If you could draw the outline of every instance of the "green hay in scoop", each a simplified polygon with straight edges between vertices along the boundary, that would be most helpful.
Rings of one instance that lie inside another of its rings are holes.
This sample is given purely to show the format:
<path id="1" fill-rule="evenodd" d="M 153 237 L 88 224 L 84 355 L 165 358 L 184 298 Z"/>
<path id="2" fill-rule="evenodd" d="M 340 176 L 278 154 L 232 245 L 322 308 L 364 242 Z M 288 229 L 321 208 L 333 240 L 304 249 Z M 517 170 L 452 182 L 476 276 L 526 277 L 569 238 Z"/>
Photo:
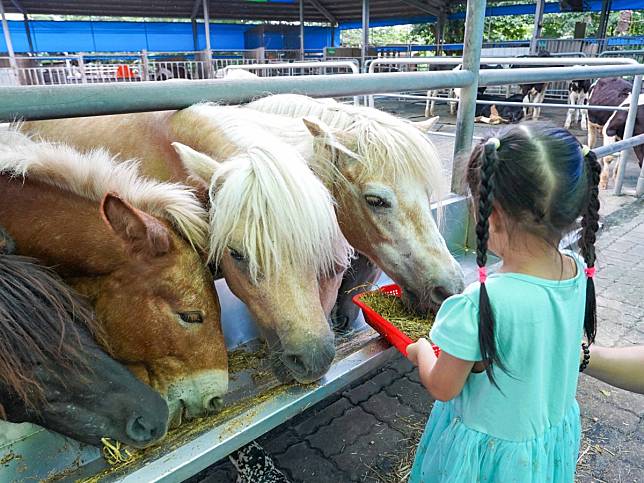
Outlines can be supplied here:
<path id="1" fill-rule="evenodd" d="M 379 291 L 373 291 L 362 296 L 361 299 L 365 304 L 374 310 L 393 325 L 415 341 L 422 337 L 427 338 L 434 319 L 433 313 L 425 317 L 409 311 L 400 298 L 392 295 L 388 295 Z"/>

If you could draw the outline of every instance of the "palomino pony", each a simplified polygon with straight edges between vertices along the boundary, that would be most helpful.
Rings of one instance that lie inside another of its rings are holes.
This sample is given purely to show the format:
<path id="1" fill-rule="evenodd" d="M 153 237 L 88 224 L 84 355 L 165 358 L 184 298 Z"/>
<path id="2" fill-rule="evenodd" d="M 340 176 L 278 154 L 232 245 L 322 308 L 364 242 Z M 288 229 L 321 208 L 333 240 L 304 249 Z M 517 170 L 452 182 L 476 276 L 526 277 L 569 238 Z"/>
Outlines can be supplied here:
<path id="1" fill-rule="evenodd" d="M 421 312 L 437 307 L 447 297 L 462 290 L 464 286 L 462 270 L 448 250 L 431 213 L 430 198 L 440 199 L 445 192 L 444 179 L 438 152 L 422 131 L 425 123 L 412 123 L 375 109 L 345 105 L 331 105 L 305 96 L 286 94 L 266 97 L 248 104 L 249 118 L 277 134 L 280 138 L 297 147 L 317 175 L 332 192 L 336 200 L 338 217 L 343 233 L 351 245 L 381 268 L 402 287 L 409 304 Z M 348 318 L 357 316 L 355 308 Z"/>
<path id="2" fill-rule="evenodd" d="M 25 123 L 22 128 L 49 139 L 63 140 L 83 149 L 100 146 L 124 157 L 139 157 L 142 162 L 140 169 L 147 175 L 166 180 L 188 180 L 211 200 L 209 252 L 234 294 L 246 304 L 270 345 L 272 366 L 277 377 L 307 382 L 318 379 L 326 372 L 335 354 L 334 339 L 327 317 L 334 304 L 343 272 L 353 252 L 340 232 L 330 193 L 309 169 L 295 150 L 264 130 L 254 129 L 252 124 L 240 123 L 234 118 L 216 117 L 223 112 L 211 115 L 204 104 L 180 111 L 135 114 Z"/>
<path id="3" fill-rule="evenodd" d="M 0 407 L 3 417 L 12 423 L 31 422 L 89 444 L 100 445 L 101 437 L 108 437 L 136 447 L 148 446 L 164 436 L 168 425 L 168 406 L 161 396 L 134 376 L 100 349 L 93 336 L 101 333 L 91 312 L 84 305 L 83 301 L 51 271 L 39 266 L 31 259 L 11 254 L 13 242 L 0 227 Z"/>
<path id="4" fill-rule="evenodd" d="M 167 398 L 173 424 L 217 410 L 227 389 L 227 356 L 220 324 L 220 311 L 211 276 L 191 244 L 198 247 L 206 245 L 207 217 L 193 193 L 182 186 L 155 182 L 139 177 L 136 164 L 129 162 L 117 166 L 103 150 L 82 154 L 66 146 L 35 142 L 13 130 L 0 134 L 0 220 L 15 240 L 17 253 L 35 257 L 47 264 L 56 266 L 58 273 L 91 302 L 113 355 L 137 376 Z"/>

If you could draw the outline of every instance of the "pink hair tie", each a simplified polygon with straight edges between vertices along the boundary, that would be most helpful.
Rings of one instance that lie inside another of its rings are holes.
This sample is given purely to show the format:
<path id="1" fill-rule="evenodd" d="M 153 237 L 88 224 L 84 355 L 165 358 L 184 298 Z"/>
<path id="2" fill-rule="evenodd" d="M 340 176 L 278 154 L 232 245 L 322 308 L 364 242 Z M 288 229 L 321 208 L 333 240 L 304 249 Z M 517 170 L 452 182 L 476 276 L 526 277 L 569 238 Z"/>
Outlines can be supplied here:
<path id="1" fill-rule="evenodd" d="M 589 278 L 593 278 L 595 274 L 596 269 L 593 265 L 593 267 L 585 268 L 584 271 L 588 279 Z"/>
<path id="2" fill-rule="evenodd" d="M 487 267 L 483 266 L 478 268 L 479 280 L 480 283 L 483 284 L 486 282 L 487 276 Z"/>

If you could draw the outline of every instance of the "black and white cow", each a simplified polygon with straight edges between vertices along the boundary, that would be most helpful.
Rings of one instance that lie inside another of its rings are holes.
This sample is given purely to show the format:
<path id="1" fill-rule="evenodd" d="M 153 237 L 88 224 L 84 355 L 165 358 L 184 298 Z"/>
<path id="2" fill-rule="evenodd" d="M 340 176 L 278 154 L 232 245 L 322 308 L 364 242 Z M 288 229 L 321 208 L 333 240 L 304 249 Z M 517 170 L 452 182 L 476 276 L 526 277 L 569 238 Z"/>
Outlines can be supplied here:
<path id="1" fill-rule="evenodd" d="M 602 131 L 603 144 L 610 144 L 619 139 L 623 138 L 628 111 L 622 110 L 612 111 L 598 110 L 589 110 L 588 117 L 588 145 L 593 148 L 597 139 L 597 132 Z M 589 106 L 618 106 L 623 107 L 629 105 L 632 88 L 632 84 L 621 78 L 605 78 L 596 82 L 591 88 L 588 102 Z M 638 108 L 633 135 L 644 134 L 644 94 L 640 94 L 638 102 Z M 602 158 L 603 166 L 600 182 L 600 187 L 606 190 L 611 174 L 610 165 L 615 158 L 613 155 Z M 640 167 L 644 159 L 644 146 L 640 146 L 634 148 Z M 617 162 L 612 174 L 616 177 L 618 164 Z"/>
<path id="2" fill-rule="evenodd" d="M 572 80 L 569 86 L 569 90 L 568 105 L 585 105 L 588 103 L 588 99 L 591 87 L 591 81 L 587 79 L 585 80 Z M 569 129 L 573 121 L 578 123 L 581 115 L 580 129 L 587 130 L 588 111 L 584 109 L 574 108 L 570 108 L 568 111 L 564 127 Z"/>
<path id="3" fill-rule="evenodd" d="M 475 118 L 484 118 L 489 119 L 491 124 L 502 123 L 516 123 L 522 120 L 524 115 L 522 106 L 510 105 L 484 104 L 477 104 Z M 503 96 L 487 95 L 483 94 L 478 96 L 478 100 L 495 101 L 521 102 L 524 97 L 520 94 L 516 94 L 508 98 Z"/>
<path id="4" fill-rule="evenodd" d="M 455 67 L 445 64 L 429 64 L 428 69 L 431 72 L 445 71 L 450 70 L 456 71 L 460 70 L 462 66 L 460 64 Z M 447 99 L 451 99 L 449 102 L 451 116 L 455 114 L 457 104 L 457 100 L 454 93 L 455 89 L 449 88 L 447 94 Z M 425 109 L 425 117 L 433 117 L 435 113 L 436 100 L 427 99 Z M 433 89 L 427 91 L 427 97 L 437 97 L 441 89 Z"/>
<path id="5" fill-rule="evenodd" d="M 546 91 L 550 83 L 546 82 L 544 83 L 535 83 L 521 84 L 520 87 L 523 97 L 523 103 L 543 103 L 545 98 Z M 530 112 L 533 120 L 538 120 L 540 115 L 541 107 L 534 107 L 526 106 L 523 108 L 524 112 L 524 117 L 527 119 Z M 536 54 L 532 54 L 517 56 L 519 58 L 551 57 L 550 52 L 542 50 Z M 511 68 L 540 68 L 544 65 L 515 65 Z"/>
<path id="6" fill-rule="evenodd" d="M 456 108 L 460 100 L 461 88 L 453 88 L 449 90 L 448 95 L 450 110 L 450 114 L 453 115 L 456 113 Z M 434 64 L 430 65 L 430 70 L 447 70 L 460 71 L 462 68 L 462 63 L 453 68 L 448 65 Z M 426 103 L 425 114 L 427 118 L 434 116 L 435 100 L 430 100 L 428 99 Z M 480 70 L 495 69 L 501 69 L 502 65 L 494 65 L 480 64 Z M 485 86 L 479 86 L 477 90 L 478 98 L 484 93 L 487 87 Z M 428 97 L 436 97 L 439 91 L 437 90 L 430 90 L 426 93 Z"/>

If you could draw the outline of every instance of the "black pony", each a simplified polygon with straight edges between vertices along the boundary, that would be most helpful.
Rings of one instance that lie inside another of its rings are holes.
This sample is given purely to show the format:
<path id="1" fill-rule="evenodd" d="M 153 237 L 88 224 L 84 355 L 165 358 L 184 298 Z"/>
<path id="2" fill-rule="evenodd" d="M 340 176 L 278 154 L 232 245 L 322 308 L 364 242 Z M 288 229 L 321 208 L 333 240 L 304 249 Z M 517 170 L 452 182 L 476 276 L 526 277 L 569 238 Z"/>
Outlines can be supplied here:
<path id="1" fill-rule="evenodd" d="M 165 435 L 168 422 L 168 406 L 161 396 L 136 378 L 102 350 L 94 339 L 101 340 L 101 336 L 91 312 L 77 295 L 52 272 L 38 265 L 35 260 L 12 254 L 14 243 L 4 230 L 0 227 L 0 416 L 11 422 L 32 422 L 83 442 L 98 445 L 102 437 L 108 437 L 136 447 L 146 447 Z"/>

